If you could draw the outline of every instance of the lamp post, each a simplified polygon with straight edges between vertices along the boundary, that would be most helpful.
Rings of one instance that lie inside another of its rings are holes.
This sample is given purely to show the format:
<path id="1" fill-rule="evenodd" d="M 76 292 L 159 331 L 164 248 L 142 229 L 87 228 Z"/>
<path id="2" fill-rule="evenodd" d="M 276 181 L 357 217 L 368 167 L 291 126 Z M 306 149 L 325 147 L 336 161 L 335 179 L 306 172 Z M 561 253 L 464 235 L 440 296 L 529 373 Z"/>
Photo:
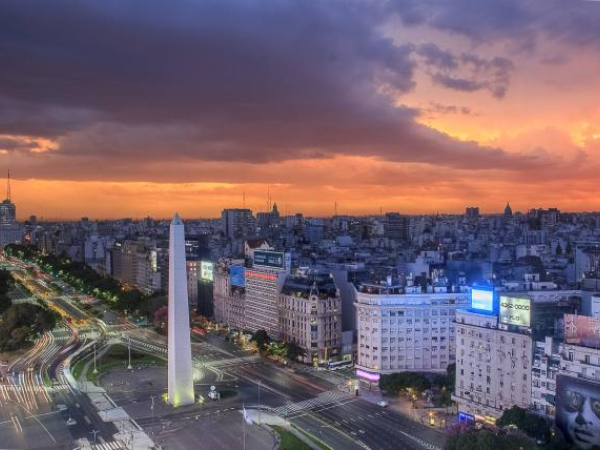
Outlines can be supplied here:
<path id="1" fill-rule="evenodd" d="M 152 425 L 154 425 L 154 410 L 155 404 L 154 402 L 155 396 L 151 396 L 151 406 L 150 406 L 152 417 Z"/>
<path id="2" fill-rule="evenodd" d="M 131 337 L 128 337 L 128 370 L 132 370 L 131 359 Z"/>
<path id="3" fill-rule="evenodd" d="M 258 421 L 259 425 L 261 424 L 261 420 L 260 403 L 260 396 L 261 380 L 259 380 L 257 385 L 258 391 L 258 406 L 257 404 L 258 410 Z"/>
<path id="4" fill-rule="evenodd" d="M 99 432 L 99 430 L 95 430 L 95 429 L 91 431 L 90 434 L 93 434 L 94 444 L 96 444 L 96 439 L 97 435 Z"/>
<path id="5" fill-rule="evenodd" d="M 98 373 L 97 366 L 97 357 L 96 344 L 95 342 L 93 347 L 94 355 L 94 366 L 93 373 L 96 374 Z"/>

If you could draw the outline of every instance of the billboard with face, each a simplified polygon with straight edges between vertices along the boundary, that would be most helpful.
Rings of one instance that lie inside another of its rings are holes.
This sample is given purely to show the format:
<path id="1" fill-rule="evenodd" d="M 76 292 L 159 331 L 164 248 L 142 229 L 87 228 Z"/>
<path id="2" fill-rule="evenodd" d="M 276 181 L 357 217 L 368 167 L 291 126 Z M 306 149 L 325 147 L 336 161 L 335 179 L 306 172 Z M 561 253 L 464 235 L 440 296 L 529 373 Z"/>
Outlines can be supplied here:
<path id="1" fill-rule="evenodd" d="M 600 318 L 570 314 L 564 314 L 564 339 L 566 343 L 596 348 L 600 347 Z"/>
<path id="2" fill-rule="evenodd" d="M 588 448 L 600 442 L 600 384 L 592 381 L 558 374 L 557 379 L 556 424 L 557 426 L 569 441 L 582 448 Z"/>
<path id="3" fill-rule="evenodd" d="M 499 318 L 500 322 L 505 324 L 529 327 L 531 320 L 531 300 L 527 298 L 521 298 L 505 296 L 500 296 Z"/>

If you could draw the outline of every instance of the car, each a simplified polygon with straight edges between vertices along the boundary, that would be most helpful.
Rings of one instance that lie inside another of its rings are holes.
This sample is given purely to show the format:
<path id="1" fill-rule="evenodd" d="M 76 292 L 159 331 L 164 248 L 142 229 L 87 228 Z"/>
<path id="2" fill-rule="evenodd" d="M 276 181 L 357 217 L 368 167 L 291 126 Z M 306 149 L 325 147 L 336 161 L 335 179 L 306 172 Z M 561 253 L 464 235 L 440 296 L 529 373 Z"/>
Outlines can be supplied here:
<path id="1" fill-rule="evenodd" d="M 382 400 L 376 403 L 379 405 L 379 406 L 384 408 L 389 406 L 389 402 L 385 400 Z"/>

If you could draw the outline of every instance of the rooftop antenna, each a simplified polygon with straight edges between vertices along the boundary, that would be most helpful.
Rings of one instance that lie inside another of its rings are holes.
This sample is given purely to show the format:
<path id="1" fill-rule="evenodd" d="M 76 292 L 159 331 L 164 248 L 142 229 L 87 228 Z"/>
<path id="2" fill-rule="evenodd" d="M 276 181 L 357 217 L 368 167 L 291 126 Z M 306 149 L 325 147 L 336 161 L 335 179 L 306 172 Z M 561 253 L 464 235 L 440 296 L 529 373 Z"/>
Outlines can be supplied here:
<path id="1" fill-rule="evenodd" d="M 8 169 L 7 174 L 7 198 L 9 201 L 11 197 L 10 180 L 10 169 Z"/>
<path id="2" fill-rule="evenodd" d="M 337 216 L 337 202 L 335 202 L 334 207 L 334 215 Z"/>
<path id="3" fill-rule="evenodd" d="M 243 209 L 246 209 L 246 200 L 245 191 L 243 191 Z"/>

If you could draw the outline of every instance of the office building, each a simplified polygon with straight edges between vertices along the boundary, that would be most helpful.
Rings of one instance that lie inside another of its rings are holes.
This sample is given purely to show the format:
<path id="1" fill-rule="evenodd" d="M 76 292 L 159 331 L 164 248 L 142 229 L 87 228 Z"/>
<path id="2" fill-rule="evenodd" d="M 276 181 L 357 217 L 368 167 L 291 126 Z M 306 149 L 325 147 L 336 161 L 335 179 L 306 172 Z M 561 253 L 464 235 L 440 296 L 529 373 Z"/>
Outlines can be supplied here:
<path id="1" fill-rule="evenodd" d="M 222 225 L 225 236 L 231 239 L 243 239 L 254 233 L 254 218 L 250 209 L 241 209 L 226 209 L 222 211 Z"/>
<path id="2" fill-rule="evenodd" d="M 278 302 L 281 289 L 290 270 L 290 264 L 289 255 L 282 252 L 266 251 L 254 251 L 254 258 L 252 267 L 245 270 L 245 329 L 251 332 L 263 329 L 274 339 L 278 339 L 280 335 Z"/>
<path id="3" fill-rule="evenodd" d="M 376 388 L 380 375 L 404 371 L 425 371 L 444 372 L 449 364 L 455 361 L 456 354 L 454 320 L 457 308 L 468 306 L 468 293 L 463 291 L 450 292 L 447 286 L 435 288 L 431 286 L 423 293 L 421 286 L 416 286 L 409 280 L 407 286 L 384 283 L 374 284 L 362 283 L 357 289 L 355 305 L 358 341 L 357 375 L 366 386 Z"/>
<path id="4" fill-rule="evenodd" d="M 285 341 L 295 343 L 305 351 L 303 361 L 314 365 L 325 364 L 329 361 L 340 358 L 342 341 L 342 312 L 341 297 L 334 281 L 330 274 L 313 273 L 308 274 L 288 275 L 283 286 L 279 300 L 279 316 L 280 338 Z"/>
<path id="5" fill-rule="evenodd" d="M 501 295 L 500 301 L 492 289 L 473 289 L 471 308 L 457 311 L 456 316 L 456 382 L 455 391 L 452 397 L 457 404 L 460 416 L 469 420 L 481 421 L 493 424 L 502 415 L 503 411 L 516 405 L 527 410 L 531 404 L 533 341 L 530 327 L 531 319 L 531 300 L 520 296 Z"/>

